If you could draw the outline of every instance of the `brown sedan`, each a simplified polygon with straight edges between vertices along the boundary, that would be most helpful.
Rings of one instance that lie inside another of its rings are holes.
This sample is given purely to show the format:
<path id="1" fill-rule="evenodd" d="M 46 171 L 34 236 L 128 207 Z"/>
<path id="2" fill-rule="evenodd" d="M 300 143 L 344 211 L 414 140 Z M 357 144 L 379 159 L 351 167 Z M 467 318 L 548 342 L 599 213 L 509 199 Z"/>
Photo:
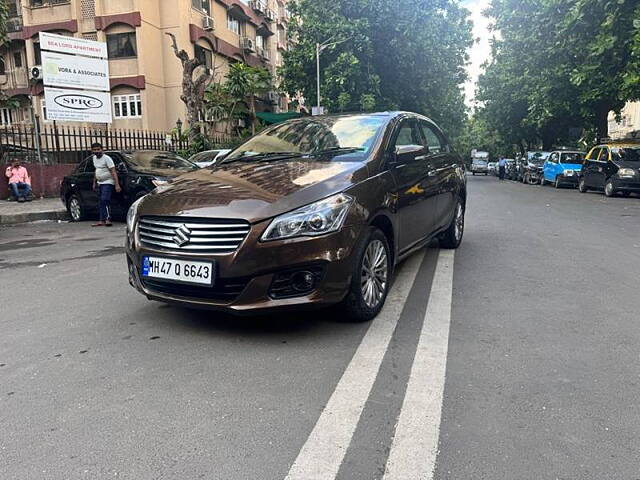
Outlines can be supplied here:
<path id="1" fill-rule="evenodd" d="M 462 161 L 439 128 L 427 118 L 409 112 L 387 113 L 301 118 L 268 128 L 233 151 L 218 166 L 187 173 L 166 186 L 161 186 L 132 206 L 127 219 L 127 255 L 130 283 L 150 300 L 243 313 L 280 308 L 342 304 L 351 319 L 364 321 L 375 317 L 385 302 L 396 263 L 437 237 L 444 248 L 457 248 L 463 238 L 466 186 Z"/>

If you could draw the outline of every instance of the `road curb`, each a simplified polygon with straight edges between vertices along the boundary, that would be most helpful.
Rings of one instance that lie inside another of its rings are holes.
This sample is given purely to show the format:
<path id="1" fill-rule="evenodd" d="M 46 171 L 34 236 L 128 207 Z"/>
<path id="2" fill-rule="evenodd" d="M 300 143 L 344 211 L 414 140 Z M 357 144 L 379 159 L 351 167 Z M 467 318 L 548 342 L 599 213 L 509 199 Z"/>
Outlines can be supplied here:
<path id="1" fill-rule="evenodd" d="M 55 211 L 35 212 L 0 215 L 0 225 L 12 225 L 44 220 L 68 220 L 68 213 L 64 210 L 53 210 Z"/>

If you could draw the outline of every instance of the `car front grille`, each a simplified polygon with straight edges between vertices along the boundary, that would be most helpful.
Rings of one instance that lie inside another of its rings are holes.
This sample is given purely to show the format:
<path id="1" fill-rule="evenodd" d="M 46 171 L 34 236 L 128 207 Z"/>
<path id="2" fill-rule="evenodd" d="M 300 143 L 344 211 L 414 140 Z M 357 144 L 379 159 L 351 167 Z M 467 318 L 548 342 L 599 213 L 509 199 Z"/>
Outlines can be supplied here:
<path id="1" fill-rule="evenodd" d="M 142 278 L 142 282 L 145 288 L 153 292 L 186 298 L 191 298 L 205 300 L 211 300 L 230 303 L 236 300 L 244 290 L 249 283 L 249 279 L 217 279 L 214 286 L 208 287 L 165 282 L 157 279 Z"/>
<path id="2" fill-rule="evenodd" d="M 176 252 L 185 252 L 197 254 L 224 254 L 234 252 L 244 240 L 250 231 L 250 224 L 244 220 L 236 219 L 219 219 L 180 217 L 155 217 L 147 216 L 140 219 L 138 229 L 140 241 L 143 246 Z"/>

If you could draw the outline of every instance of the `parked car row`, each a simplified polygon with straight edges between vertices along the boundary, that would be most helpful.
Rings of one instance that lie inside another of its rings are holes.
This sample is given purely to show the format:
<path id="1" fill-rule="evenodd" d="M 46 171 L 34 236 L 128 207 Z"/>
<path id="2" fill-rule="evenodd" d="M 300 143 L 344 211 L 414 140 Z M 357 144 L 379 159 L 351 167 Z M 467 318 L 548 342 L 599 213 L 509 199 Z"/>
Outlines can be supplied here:
<path id="1" fill-rule="evenodd" d="M 545 185 L 551 184 L 557 188 L 566 187 L 577 188 L 582 194 L 590 190 L 601 191 L 609 198 L 618 194 L 628 196 L 632 193 L 640 193 L 640 141 L 624 139 L 616 141 L 608 140 L 594 147 L 587 153 L 577 150 L 561 149 L 549 152 L 528 152 L 526 156 L 515 160 L 507 160 L 506 178 L 524 183 Z"/>

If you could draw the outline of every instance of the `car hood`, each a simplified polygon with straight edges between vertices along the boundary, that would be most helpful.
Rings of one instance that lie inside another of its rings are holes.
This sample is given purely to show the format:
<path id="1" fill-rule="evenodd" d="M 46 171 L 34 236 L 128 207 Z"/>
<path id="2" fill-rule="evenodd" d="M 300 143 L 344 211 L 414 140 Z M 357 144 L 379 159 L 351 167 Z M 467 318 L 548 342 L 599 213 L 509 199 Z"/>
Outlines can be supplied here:
<path id="1" fill-rule="evenodd" d="M 559 166 L 564 169 L 579 170 L 583 169 L 582 168 L 582 164 L 562 163 L 560 163 Z"/>
<path id="2" fill-rule="evenodd" d="M 336 162 L 307 160 L 223 164 L 215 169 L 198 170 L 178 177 L 169 185 L 158 188 L 146 196 L 139 209 L 140 215 L 228 218 L 239 218 L 255 223 L 290 211 L 342 191 L 368 177 L 367 165 L 359 162 Z"/>
<path id="3" fill-rule="evenodd" d="M 640 170 L 640 162 L 636 161 L 616 161 L 615 164 L 620 168 L 628 168 L 632 169 L 636 171 Z"/>

